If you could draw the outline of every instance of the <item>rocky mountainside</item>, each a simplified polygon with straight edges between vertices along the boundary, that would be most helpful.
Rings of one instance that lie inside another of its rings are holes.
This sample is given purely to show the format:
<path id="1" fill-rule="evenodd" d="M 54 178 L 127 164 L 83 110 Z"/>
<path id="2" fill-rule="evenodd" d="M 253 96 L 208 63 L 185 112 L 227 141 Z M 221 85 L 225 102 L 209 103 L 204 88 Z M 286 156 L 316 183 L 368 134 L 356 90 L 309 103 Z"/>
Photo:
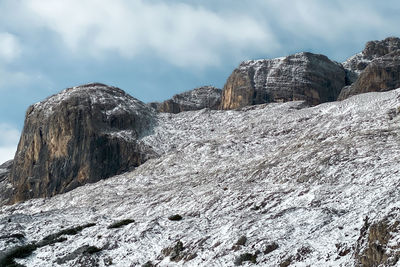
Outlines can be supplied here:
<path id="1" fill-rule="evenodd" d="M 149 104 L 159 112 L 176 113 L 185 111 L 200 110 L 205 108 L 214 109 L 218 109 L 220 105 L 222 92 L 221 89 L 216 88 L 212 86 L 203 86 L 180 94 L 174 95 L 172 99 L 167 100 L 161 103 L 154 102 Z"/>
<path id="2" fill-rule="evenodd" d="M 259 266 L 387 266 L 399 264 L 400 216 L 400 164 L 400 89 L 388 92 L 363 94 L 338 102 L 327 103 L 304 109 L 301 102 L 273 103 L 229 111 L 200 110 L 175 114 L 158 113 L 154 129 L 138 139 L 139 144 L 151 146 L 160 156 L 149 160 L 132 171 L 92 184 L 87 184 L 69 192 L 44 199 L 34 199 L 10 206 L 0 207 L 0 263 L 16 263 L 28 266 L 228 266 L 255 264 Z"/>
<path id="3" fill-rule="evenodd" d="M 120 89 L 100 84 L 89 84 L 81 86 L 70 88 L 28 108 L 24 126 L 11 171 L 9 176 L 14 188 L 13 197 L 11 203 L 36 197 L 49 197 L 59 193 L 66 192 L 86 183 L 93 182 L 127 171 L 143 163 L 153 153 L 147 148 L 139 145 L 136 140 L 148 131 L 153 120 L 154 112 L 143 103 L 128 95 Z"/>
<path id="4" fill-rule="evenodd" d="M 392 37 L 381 41 L 376 41 L 368 42 L 363 52 L 355 55 L 342 64 L 346 69 L 350 80 L 355 80 L 352 84 L 343 88 L 337 100 L 342 100 L 350 96 L 362 93 L 378 91 L 385 91 L 394 89 L 400 87 L 400 79 L 399 75 L 400 65 L 400 39 Z"/>
<path id="5" fill-rule="evenodd" d="M 357 78 L 363 70 L 367 67 L 369 63 L 375 59 L 382 57 L 399 49 L 400 49 L 400 39 L 395 37 L 390 37 L 380 41 L 373 41 L 367 42 L 363 51 L 351 57 L 343 63 L 344 68 L 348 71 L 349 77 L 351 83 L 355 82 Z"/>
<path id="6" fill-rule="evenodd" d="M 308 104 L 315 105 L 322 103 L 336 100 L 341 90 L 345 85 L 346 74 L 344 68 L 338 63 L 333 62 L 325 56 L 308 53 L 300 53 L 286 57 L 268 60 L 267 59 L 246 61 L 241 63 L 239 67 L 235 69 L 225 84 L 223 91 L 221 109 L 233 109 L 250 105 L 272 102 L 283 102 L 295 100 L 305 100 Z"/>

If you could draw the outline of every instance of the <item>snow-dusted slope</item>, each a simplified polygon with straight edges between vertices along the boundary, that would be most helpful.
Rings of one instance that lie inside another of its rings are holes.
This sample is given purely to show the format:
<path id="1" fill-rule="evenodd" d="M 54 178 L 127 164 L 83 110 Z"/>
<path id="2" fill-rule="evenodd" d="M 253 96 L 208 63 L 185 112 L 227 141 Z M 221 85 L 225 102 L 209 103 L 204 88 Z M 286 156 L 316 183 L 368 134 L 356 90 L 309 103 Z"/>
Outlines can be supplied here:
<path id="1" fill-rule="evenodd" d="M 301 102 L 276 103 L 249 107 L 235 111 L 215 111 L 205 110 L 172 114 L 160 114 L 153 133 L 140 141 L 154 147 L 160 157 L 148 161 L 132 172 L 78 188 L 70 192 L 47 199 L 37 199 L 0 209 L 0 252 L 16 246 L 42 240 L 45 236 L 73 227 L 90 223 L 96 224 L 74 235 L 66 235 L 67 240 L 38 248 L 27 258 L 16 261 L 27 266 L 57 266 L 57 260 L 65 266 L 105 265 L 122 266 L 139 266 L 149 261 L 160 266 L 231 266 L 239 262 L 240 257 L 255 260 L 259 266 L 272 266 L 292 262 L 292 266 L 353 266 L 355 247 L 366 216 L 372 221 L 379 221 L 394 208 L 400 206 L 400 115 L 400 89 L 384 93 L 369 93 L 353 97 L 341 102 L 326 103 L 312 108 L 302 108 Z M 101 252 L 79 254 L 75 257 L 70 253 L 85 245 L 97 246 Z M 123 219 L 132 219 L 136 222 L 115 229 L 108 229 L 109 225 Z M 184 219 L 172 222 L 167 217 L 179 213 Z M 247 238 L 243 245 L 235 245 L 242 235 Z M 5 237 L 18 233 L 24 234 L 25 238 Z M 167 254 L 167 247 L 175 247 Z"/>

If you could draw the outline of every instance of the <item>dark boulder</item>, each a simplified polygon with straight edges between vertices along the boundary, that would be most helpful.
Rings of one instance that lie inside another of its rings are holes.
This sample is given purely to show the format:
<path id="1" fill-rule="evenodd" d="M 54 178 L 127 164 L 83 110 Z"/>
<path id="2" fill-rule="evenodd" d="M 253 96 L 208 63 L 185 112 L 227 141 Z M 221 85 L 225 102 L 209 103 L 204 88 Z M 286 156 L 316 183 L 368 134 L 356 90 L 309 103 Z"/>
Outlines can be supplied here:
<path id="1" fill-rule="evenodd" d="M 152 124 L 154 113 L 148 106 L 127 94 L 119 88 L 107 86 L 103 84 L 94 83 L 66 89 L 58 94 L 54 95 L 39 103 L 30 106 L 27 111 L 24 126 L 10 176 L 10 180 L 15 188 L 12 203 L 32 198 L 52 196 L 56 194 L 66 192 L 86 183 L 92 183 L 111 176 L 127 171 L 144 162 L 151 155 L 151 150 L 139 144 L 136 140 L 147 132 Z"/>
<path id="2" fill-rule="evenodd" d="M 335 100 L 344 86 L 346 74 L 344 68 L 338 63 L 329 60 L 326 56 L 309 53 L 298 53 L 287 57 L 268 60 L 267 59 L 246 61 L 241 63 L 239 67 L 235 69 L 228 79 L 224 87 L 221 104 L 221 109 L 233 109 L 251 105 L 273 102 L 283 102 L 295 100 L 305 100 L 309 105 L 314 105 Z"/>

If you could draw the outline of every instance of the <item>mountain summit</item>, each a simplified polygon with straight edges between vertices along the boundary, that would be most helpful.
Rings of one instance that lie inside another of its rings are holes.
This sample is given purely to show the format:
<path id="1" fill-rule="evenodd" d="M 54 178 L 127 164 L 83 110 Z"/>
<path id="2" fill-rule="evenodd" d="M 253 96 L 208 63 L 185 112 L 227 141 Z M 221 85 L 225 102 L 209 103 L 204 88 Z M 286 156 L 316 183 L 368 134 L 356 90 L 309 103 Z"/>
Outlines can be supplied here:
<path id="1" fill-rule="evenodd" d="M 147 159 L 149 152 L 144 148 L 139 146 L 136 141 L 141 134 L 148 130 L 153 120 L 154 115 L 151 109 L 141 102 L 128 95 L 120 89 L 96 83 L 69 88 L 39 103 L 30 106 L 27 111 L 24 127 L 10 174 L 10 180 L 16 190 L 12 202 L 29 199 L 33 197 L 48 197 L 60 193 L 66 192 L 86 183 L 92 182 L 121 173 L 141 164 Z"/>

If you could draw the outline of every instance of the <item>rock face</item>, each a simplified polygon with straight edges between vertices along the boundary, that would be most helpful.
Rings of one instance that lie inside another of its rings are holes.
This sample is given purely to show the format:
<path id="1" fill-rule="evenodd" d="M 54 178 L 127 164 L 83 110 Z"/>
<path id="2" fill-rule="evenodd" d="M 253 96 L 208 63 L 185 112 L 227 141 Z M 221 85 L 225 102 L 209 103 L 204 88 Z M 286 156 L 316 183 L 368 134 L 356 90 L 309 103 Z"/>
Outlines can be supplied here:
<path id="1" fill-rule="evenodd" d="M 355 258 L 358 266 L 397 266 L 400 256 L 400 247 L 398 243 L 395 239 L 396 234 L 400 231 L 400 222 L 397 214 L 390 214 L 382 220 L 372 224 L 368 222 L 368 218 L 366 218 L 365 223 L 360 232 L 360 236 L 356 245 Z M 397 209 L 393 213 L 398 211 Z"/>
<path id="2" fill-rule="evenodd" d="M 144 162 L 152 151 L 138 144 L 137 139 L 151 127 L 154 112 L 143 103 L 130 96 L 120 89 L 102 84 L 94 83 L 67 89 L 56 95 L 50 97 L 42 102 L 30 106 L 27 111 L 23 130 L 11 172 L 10 179 L 15 189 L 14 196 L 12 202 L 38 197 L 45 197 L 68 191 L 86 183 L 91 183 L 128 170 Z"/>
<path id="3" fill-rule="evenodd" d="M 395 89 L 400 87 L 400 49 L 383 56 L 375 59 L 371 61 L 368 65 L 361 73 L 355 82 L 350 86 L 344 88 L 340 94 L 338 100 L 342 100 L 349 97 L 353 95 L 369 92 L 380 92 Z"/>
<path id="4" fill-rule="evenodd" d="M 365 49 L 361 52 L 351 57 L 343 63 L 344 68 L 349 71 L 354 82 L 358 76 L 367 66 L 371 61 L 375 59 L 386 55 L 400 49 L 400 39 L 395 37 L 390 37 L 380 41 L 371 41 L 366 43 Z"/>
<path id="5" fill-rule="evenodd" d="M 221 100 L 222 90 L 211 86 L 203 86 L 180 94 L 174 95 L 172 99 L 167 100 L 161 103 L 150 103 L 150 107 L 151 106 L 160 112 L 174 113 L 178 113 L 184 111 L 199 110 L 205 108 L 214 109 L 218 109 L 220 105 Z"/>
<path id="6" fill-rule="evenodd" d="M 9 175 L 11 171 L 13 163 L 12 159 L 0 165 L 0 206 L 1 206 L 9 201 L 9 200 L 12 195 L 13 189 L 12 191 L 12 186 L 9 181 Z"/>
<path id="7" fill-rule="evenodd" d="M 256 104 L 260 104 L 270 102 L 282 102 L 296 100 L 304 100 L 309 104 L 314 105 L 335 100 L 344 86 L 346 74 L 344 69 L 341 65 L 330 60 L 326 56 L 309 53 L 299 53 L 287 57 L 268 60 L 253 60 L 242 62 L 238 68 L 234 70 L 224 86 L 221 104 L 221 109 L 233 109 Z"/>

